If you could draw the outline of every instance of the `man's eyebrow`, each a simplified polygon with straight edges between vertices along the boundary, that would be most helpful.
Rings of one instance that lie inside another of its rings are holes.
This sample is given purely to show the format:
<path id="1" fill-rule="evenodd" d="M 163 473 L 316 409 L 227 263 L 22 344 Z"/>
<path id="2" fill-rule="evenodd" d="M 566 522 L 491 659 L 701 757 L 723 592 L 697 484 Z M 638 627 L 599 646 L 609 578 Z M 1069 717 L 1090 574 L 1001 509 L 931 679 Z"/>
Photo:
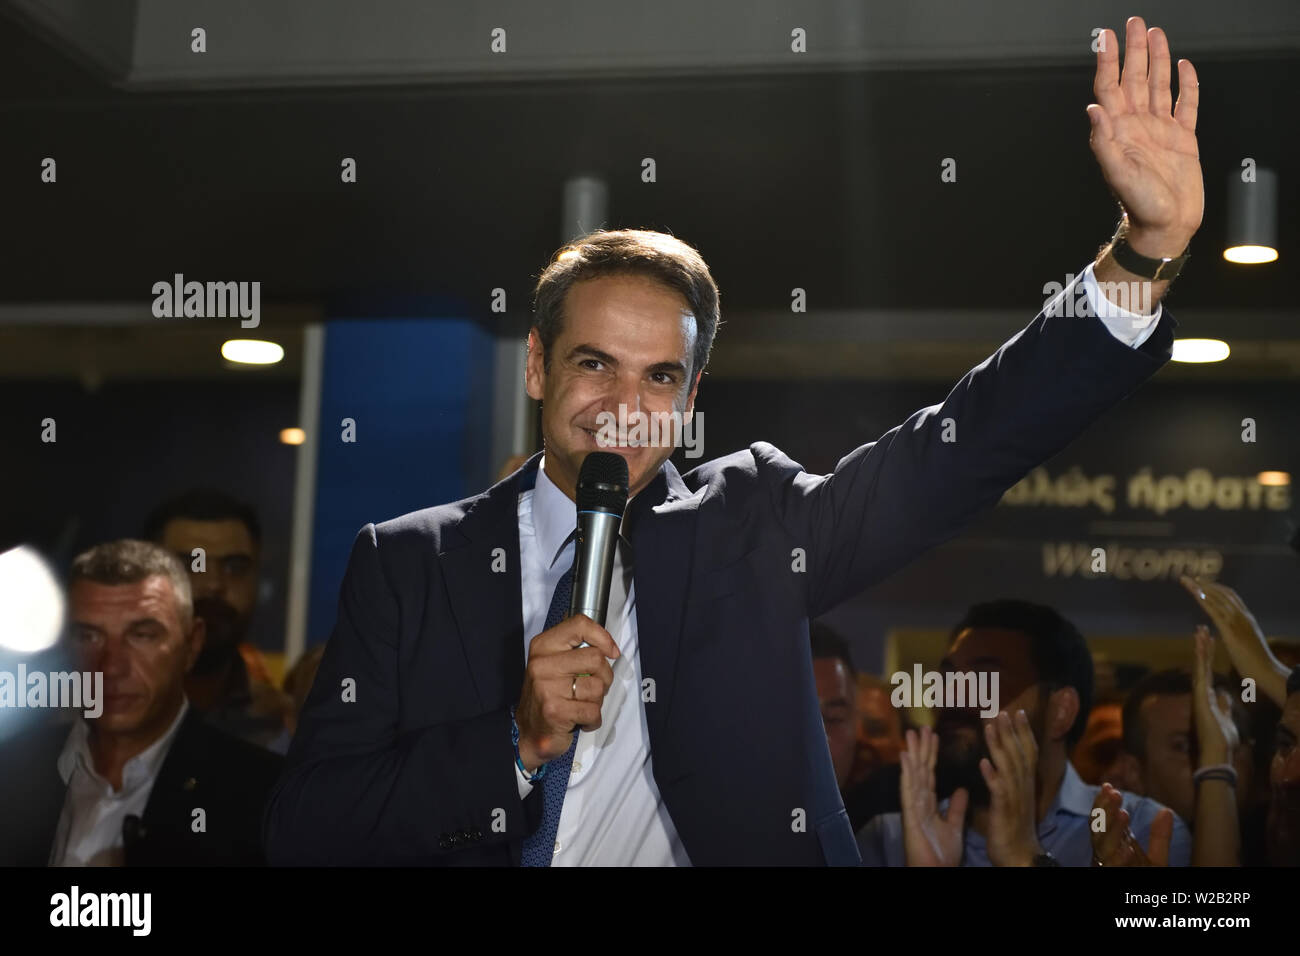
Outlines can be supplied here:
<path id="1" fill-rule="evenodd" d="M 567 358 L 572 359 L 580 355 L 584 355 L 589 356 L 610 365 L 618 365 L 617 360 L 610 354 L 589 344 L 583 344 L 575 345 L 567 355 Z"/>
<path id="2" fill-rule="evenodd" d="M 661 372 L 677 373 L 684 376 L 686 372 L 686 368 L 684 364 L 679 361 L 663 361 L 650 366 L 647 371 L 653 374 Z"/>
<path id="3" fill-rule="evenodd" d="M 143 617 L 145 618 L 134 619 L 127 624 L 126 629 L 129 630 L 144 626 L 152 626 L 166 629 L 166 624 L 153 617 Z M 76 620 L 74 623 L 77 628 L 92 631 L 98 633 L 106 633 L 106 628 L 89 621 Z"/>
<path id="4" fill-rule="evenodd" d="M 134 629 L 143 626 L 150 625 L 166 629 L 166 624 L 152 617 L 145 617 L 132 620 L 128 625 L 128 629 Z"/>
<path id="5" fill-rule="evenodd" d="M 1297 739 L 1296 734 L 1283 724 L 1278 724 L 1277 729 L 1277 737 L 1282 738 L 1294 743 Z"/>

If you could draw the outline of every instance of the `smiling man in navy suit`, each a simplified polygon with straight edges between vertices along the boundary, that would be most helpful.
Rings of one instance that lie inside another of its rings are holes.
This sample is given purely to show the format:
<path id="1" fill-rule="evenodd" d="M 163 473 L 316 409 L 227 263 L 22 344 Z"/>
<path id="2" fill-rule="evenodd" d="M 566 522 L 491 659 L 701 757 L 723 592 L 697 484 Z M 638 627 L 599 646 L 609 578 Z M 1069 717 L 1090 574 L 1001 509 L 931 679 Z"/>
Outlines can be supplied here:
<path id="1" fill-rule="evenodd" d="M 1045 311 L 959 382 L 946 399 L 843 457 L 832 475 L 810 475 L 773 445 L 761 442 L 680 475 L 669 461 L 671 443 L 614 448 L 628 461 L 631 495 L 617 552 L 606 628 L 582 616 L 561 621 L 571 580 L 576 479 L 585 456 L 599 448 L 604 413 L 691 414 L 718 323 L 718 291 L 700 254 L 674 237 L 643 231 L 596 232 L 559 251 L 538 281 L 526 376 L 529 395 L 542 401 L 544 452 L 479 496 L 366 526 L 357 537 L 341 591 L 339 617 L 266 818 L 267 855 L 273 863 L 608 865 L 855 864 L 860 859 L 829 757 L 808 650 L 808 621 L 943 542 L 1160 368 L 1170 355 L 1174 323 L 1161 309 L 1124 311 L 1109 283 L 1134 283 L 1157 304 L 1202 218 L 1203 192 L 1195 138 L 1196 78 L 1190 62 L 1179 62 L 1179 105 L 1170 107 L 1170 52 L 1163 32 L 1129 20 L 1123 79 L 1114 34 L 1107 30 L 1098 57 L 1091 145 L 1107 181 L 1127 211 L 1119 234 L 1064 294 L 1088 299 L 1094 314 L 1079 319 Z"/>

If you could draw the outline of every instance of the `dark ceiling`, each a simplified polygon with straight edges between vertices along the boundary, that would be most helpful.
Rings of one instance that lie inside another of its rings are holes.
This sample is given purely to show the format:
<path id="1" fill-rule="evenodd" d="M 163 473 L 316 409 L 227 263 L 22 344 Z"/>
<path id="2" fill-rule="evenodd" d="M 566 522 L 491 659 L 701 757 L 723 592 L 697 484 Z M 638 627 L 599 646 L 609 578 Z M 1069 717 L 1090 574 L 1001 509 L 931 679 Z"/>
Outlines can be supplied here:
<path id="1" fill-rule="evenodd" d="M 531 281 L 559 241 L 562 183 L 573 174 L 594 173 L 609 182 L 610 225 L 668 229 L 702 249 L 722 290 L 725 317 L 788 310 L 792 287 L 807 289 L 810 313 L 844 309 L 1008 309 L 1023 324 L 1043 301 L 1042 286 L 1081 269 L 1110 235 L 1118 215 L 1087 144 L 1091 67 L 833 72 L 718 78 L 189 93 L 123 92 L 102 81 L 11 19 L 0 16 L 0 111 L 8 145 L 0 154 L 0 197 L 7 224 L 0 303 L 151 302 L 151 285 L 178 272 L 197 279 L 261 280 L 263 303 L 307 305 L 303 314 L 468 314 L 487 320 L 491 289 L 506 288 L 513 324 L 526 314 Z M 1300 57 L 1198 58 L 1201 85 L 1200 142 L 1207 187 L 1206 219 L 1169 306 L 1231 312 L 1238 331 L 1250 327 L 1252 312 L 1294 310 L 1287 266 L 1297 247 Z M 1280 262 L 1244 270 L 1221 261 L 1226 177 L 1248 156 L 1280 174 Z M 58 160 L 58 185 L 39 182 L 40 160 Z M 358 184 L 339 182 L 341 158 L 358 160 Z M 957 159 L 957 183 L 939 181 L 944 157 Z M 642 158 L 656 159 L 658 182 L 640 182 Z"/>
<path id="2" fill-rule="evenodd" d="M 449 296 L 483 307 L 491 288 L 505 286 L 514 304 L 558 240 L 561 185 L 567 176 L 589 170 L 608 179 L 612 224 L 666 228 L 702 248 L 732 309 L 782 307 L 794 286 L 806 288 L 814 308 L 905 306 L 1000 306 L 1033 298 L 1043 283 L 1083 265 L 1111 231 L 1116 213 L 1087 145 L 1091 69 L 863 72 L 693 80 L 180 95 L 111 91 L 8 19 L 0 18 L 0 103 L 8 145 L 0 159 L 0 190 L 9 226 L 3 298 L 12 301 L 143 299 L 152 283 L 177 271 L 201 277 L 259 278 L 267 299 L 303 302 L 346 292 Z M 1281 247 L 1295 250 L 1300 127 L 1294 120 L 1300 60 L 1292 58 L 1201 62 L 1200 140 L 1208 190 L 1206 219 L 1176 296 L 1206 306 L 1290 306 L 1284 266 L 1231 269 L 1218 258 L 1224 227 L 1224 179 L 1248 155 L 1281 175 Z M 58 186 L 38 181 L 44 155 L 58 160 Z M 339 183 L 339 160 L 357 158 L 359 183 Z M 942 158 L 957 159 L 958 182 L 939 182 Z M 656 159 L 658 183 L 640 182 L 641 159 Z"/>

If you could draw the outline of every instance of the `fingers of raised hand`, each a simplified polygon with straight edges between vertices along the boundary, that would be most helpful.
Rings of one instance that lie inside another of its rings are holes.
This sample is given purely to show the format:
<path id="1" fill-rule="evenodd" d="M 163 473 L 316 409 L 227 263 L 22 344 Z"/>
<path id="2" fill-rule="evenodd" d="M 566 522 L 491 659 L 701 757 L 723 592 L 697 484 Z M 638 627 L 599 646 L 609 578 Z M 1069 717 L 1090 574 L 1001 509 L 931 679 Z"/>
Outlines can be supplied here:
<path id="1" fill-rule="evenodd" d="M 1189 60 L 1183 59 L 1178 62 L 1179 84 L 1179 96 L 1173 112 L 1174 119 L 1185 129 L 1194 133 L 1197 121 L 1199 98 L 1199 82 L 1195 69 Z"/>
<path id="2" fill-rule="evenodd" d="M 1094 810 L 1101 809 L 1104 815 L 1103 824 L 1101 831 L 1093 829 L 1091 833 L 1094 855 L 1106 865 L 1114 865 L 1116 855 L 1123 841 L 1124 829 L 1120 823 L 1121 807 L 1122 799 L 1118 791 L 1107 782 L 1099 790 L 1093 804 Z"/>
<path id="3" fill-rule="evenodd" d="M 1148 41 L 1145 23 L 1140 17 L 1130 17 L 1126 24 L 1126 41 L 1123 68 L 1119 84 L 1131 110 L 1139 113 L 1148 112 L 1150 107 L 1150 97 L 1148 83 Z"/>
<path id="4" fill-rule="evenodd" d="M 1208 627 L 1202 624 L 1197 626 L 1194 637 L 1195 665 L 1193 672 L 1193 678 L 1198 694 L 1205 691 L 1208 681 L 1213 651 L 1212 639 Z"/>
<path id="5" fill-rule="evenodd" d="M 1150 28 L 1146 34 L 1149 56 L 1148 87 L 1150 111 L 1158 116 L 1166 117 L 1170 116 L 1172 100 L 1170 88 L 1171 62 L 1169 45 L 1164 31 L 1159 28 Z"/>
<path id="6" fill-rule="evenodd" d="M 1096 71 L 1094 79 L 1094 92 L 1098 103 L 1112 115 L 1119 115 L 1128 111 L 1122 91 L 1119 86 L 1119 55 L 1117 38 L 1113 30 L 1105 29 L 1100 36 L 1098 45 Z"/>

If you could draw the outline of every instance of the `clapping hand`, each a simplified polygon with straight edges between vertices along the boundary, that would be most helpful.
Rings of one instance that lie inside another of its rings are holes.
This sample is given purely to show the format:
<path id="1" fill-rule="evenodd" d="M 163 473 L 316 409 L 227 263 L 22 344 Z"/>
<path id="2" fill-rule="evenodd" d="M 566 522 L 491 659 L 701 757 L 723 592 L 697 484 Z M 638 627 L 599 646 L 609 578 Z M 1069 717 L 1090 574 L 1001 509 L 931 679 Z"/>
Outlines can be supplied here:
<path id="1" fill-rule="evenodd" d="M 1037 808 L 1036 789 L 1038 748 L 1024 710 L 1019 710 L 1013 720 L 1005 711 L 985 723 L 985 731 L 992 760 L 985 758 L 981 760 L 980 769 L 990 793 L 990 809 L 987 844 L 990 862 L 996 866 L 1031 866 L 1035 857 L 1045 852 L 1037 840 Z"/>
<path id="2" fill-rule="evenodd" d="M 1150 830 L 1149 847 L 1145 852 L 1131 831 L 1129 813 L 1122 808 L 1122 794 L 1109 783 L 1104 783 L 1099 791 L 1093 805 L 1094 817 L 1099 808 L 1104 814 L 1104 827 L 1101 831 L 1091 830 L 1094 866 L 1167 866 L 1174 825 L 1174 814 L 1169 808 L 1162 808 L 1153 819 Z"/>
<path id="3" fill-rule="evenodd" d="M 1233 664 L 1240 675 L 1255 679 L 1260 689 L 1280 707 L 1285 705 L 1285 683 L 1288 670 L 1273 654 L 1259 625 L 1240 596 L 1230 587 L 1214 582 L 1184 575 L 1180 578 L 1180 582 L 1214 624 L 1227 649 Z"/>
<path id="4" fill-rule="evenodd" d="M 905 855 L 907 866 L 955 866 L 960 863 L 964 842 L 964 824 L 969 795 L 965 788 L 958 788 L 952 795 L 946 815 L 938 811 L 935 787 L 935 769 L 938 751 L 938 738 L 928 726 L 918 732 L 909 729 L 906 734 L 906 747 L 900 754 L 901 775 L 900 796 Z"/>
<path id="5" fill-rule="evenodd" d="M 1193 710 L 1199 748 L 1199 761 L 1202 766 L 1230 764 L 1239 741 L 1238 731 L 1213 682 L 1212 662 L 1214 653 L 1214 642 L 1208 628 L 1202 624 L 1197 630 L 1195 638 L 1195 665 L 1193 671 Z"/>

